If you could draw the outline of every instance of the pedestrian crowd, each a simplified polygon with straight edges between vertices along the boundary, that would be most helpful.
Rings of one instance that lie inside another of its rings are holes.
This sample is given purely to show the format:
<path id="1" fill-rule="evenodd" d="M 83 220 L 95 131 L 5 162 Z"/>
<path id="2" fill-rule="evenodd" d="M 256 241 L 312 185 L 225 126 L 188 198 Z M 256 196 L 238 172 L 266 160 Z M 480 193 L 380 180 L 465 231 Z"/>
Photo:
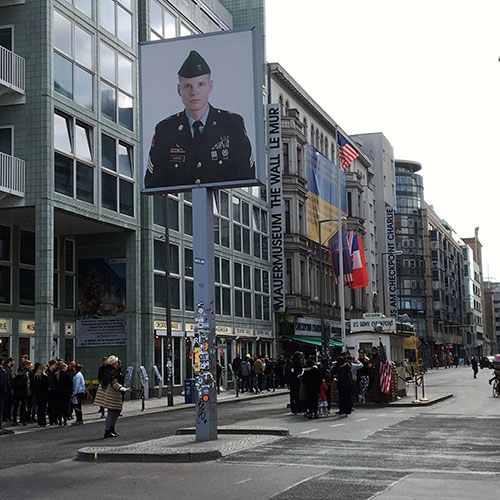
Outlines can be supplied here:
<path id="1" fill-rule="evenodd" d="M 86 391 L 84 376 L 82 372 L 83 366 L 72 361 L 66 363 L 60 358 L 51 360 L 46 364 L 34 363 L 26 356 L 22 356 L 19 365 L 15 370 L 15 360 L 11 357 L 6 359 L 0 358 L 0 430 L 5 425 L 13 426 L 35 424 L 39 427 L 58 426 L 67 426 L 69 420 L 74 420 L 71 426 L 83 425 L 82 401 Z M 105 418 L 105 409 L 108 409 L 105 424 L 105 438 L 119 436 L 115 429 L 116 422 L 122 410 L 124 394 L 133 390 L 124 386 L 124 375 L 121 370 L 121 363 L 117 356 L 112 355 L 103 359 L 103 364 L 99 369 L 98 375 L 99 385 L 94 402 L 98 407 L 101 418 Z"/>
<path id="2" fill-rule="evenodd" d="M 352 411 L 354 402 L 366 403 L 366 394 L 371 384 L 376 384 L 379 403 L 382 396 L 378 389 L 380 364 L 377 347 L 373 347 L 369 358 L 363 349 L 359 349 L 358 357 L 354 358 L 346 351 L 333 360 L 323 359 L 318 363 L 314 356 L 305 357 L 304 353 L 297 351 L 289 359 L 281 355 L 278 359 L 256 354 L 247 354 L 242 358 L 238 352 L 231 365 L 239 391 L 259 393 L 277 388 L 288 388 L 290 392 L 290 407 L 293 414 L 303 414 L 308 418 L 317 418 L 329 415 L 332 405 L 331 397 L 333 385 L 338 395 L 338 415 L 348 416 Z"/>
<path id="3" fill-rule="evenodd" d="M 56 426 L 66 426 L 69 420 L 76 420 L 72 425 L 81 425 L 83 421 L 81 405 L 85 390 L 85 384 L 82 372 L 83 366 L 72 361 L 67 364 L 61 358 L 51 360 L 46 364 L 34 363 L 26 356 L 22 356 L 19 366 L 15 369 L 15 360 L 11 357 L 6 359 L 0 358 L 0 429 L 5 425 L 15 426 L 19 425 L 26 426 L 31 423 L 36 423 L 37 427 Z"/>

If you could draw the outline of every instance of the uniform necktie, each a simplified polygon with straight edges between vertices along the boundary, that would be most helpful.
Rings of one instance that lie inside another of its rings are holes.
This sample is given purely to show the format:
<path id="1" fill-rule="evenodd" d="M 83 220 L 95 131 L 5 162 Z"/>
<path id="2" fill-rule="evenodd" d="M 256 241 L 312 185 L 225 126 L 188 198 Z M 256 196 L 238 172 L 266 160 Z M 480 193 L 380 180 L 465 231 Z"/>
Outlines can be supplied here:
<path id="1" fill-rule="evenodd" d="M 203 125 L 203 123 L 202 122 L 198 120 L 193 123 L 194 134 L 194 138 L 195 140 L 199 140 L 200 139 L 202 134 L 200 130 L 200 129 Z"/>

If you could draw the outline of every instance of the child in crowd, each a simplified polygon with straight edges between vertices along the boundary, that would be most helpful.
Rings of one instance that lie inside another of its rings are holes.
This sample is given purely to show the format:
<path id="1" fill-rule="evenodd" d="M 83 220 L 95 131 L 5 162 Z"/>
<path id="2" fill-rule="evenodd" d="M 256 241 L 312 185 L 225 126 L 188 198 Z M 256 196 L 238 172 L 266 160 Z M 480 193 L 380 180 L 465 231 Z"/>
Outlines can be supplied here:
<path id="1" fill-rule="evenodd" d="M 328 410 L 327 393 L 328 387 L 325 381 L 326 380 L 323 380 L 320 387 L 320 393 L 318 399 L 318 416 L 321 417 L 327 417 L 328 415 Z"/>

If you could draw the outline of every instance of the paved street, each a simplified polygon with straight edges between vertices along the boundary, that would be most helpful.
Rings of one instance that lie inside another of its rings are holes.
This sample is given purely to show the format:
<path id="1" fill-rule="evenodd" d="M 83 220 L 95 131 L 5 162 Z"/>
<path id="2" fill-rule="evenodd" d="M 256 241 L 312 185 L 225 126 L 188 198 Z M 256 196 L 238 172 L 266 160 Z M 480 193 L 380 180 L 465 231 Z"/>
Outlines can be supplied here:
<path id="1" fill-rule="evenodd" d="M 102 421 L 74 428 L 53 428 L 1 437 L 0 476 L 2 499 L 63 499 L 70 494 L 78 498 L 95 497 L 106 499 L 148 498 L 152 496 L 181 499 L 203 498 L 208 499 L 306 499 L 368 499 L 377 494 L 377 499 L 496 499 L 500 490 L 500 398 L 493 399 L 487 382 L 491 370 L 481 370 L 477 379 L 473 379 L 469 366 L 456 369 L 431 371 L 426 378 L 427 397 L 435 397 L 452 392 L 454 397 L 433 406 L 404 408 L 361 406 L 347 419 L 333 417 L 311 421 L 290 414 L 286 409 L 287 395 L 282 395 L 219 405 L 219 425 L 274 426 L 289 428 L 291 436 L 216 461 L 192 464 L 173 464 L 129 463 L 123 464 L 85 463 L 73 461 L 78 449 L 85 446 L 105 445 Z M 173 434 L 177 428 L 193 424 L 194 409 L 186 409 L 130 417 L 119 420 L 120 438 L 113 440 L 113 445 L 134 443 Z"/>

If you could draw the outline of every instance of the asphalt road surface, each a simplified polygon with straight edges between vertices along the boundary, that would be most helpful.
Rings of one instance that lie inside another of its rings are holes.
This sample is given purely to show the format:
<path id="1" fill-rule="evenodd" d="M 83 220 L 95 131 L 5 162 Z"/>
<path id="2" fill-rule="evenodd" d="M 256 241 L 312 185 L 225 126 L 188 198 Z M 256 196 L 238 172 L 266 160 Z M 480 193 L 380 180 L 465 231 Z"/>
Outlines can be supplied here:
<path id="1" fill-rule="evenodd" d="M 81 447 L 108 444 L 102 440 L 103 424 L 99 423 L 69 428 L 49 428 L 38 431 L 0 437 L 0 500 L 89 498 L 108 499 L 231 499 L 369 499 L 375 497 L 381 500 L 432 499 L 475 500 L 500 498 L 500 398 L 493 398 L 487 381 L 492 371 L 481 369 L 478 379 L 473 379 L 471 368 L 431 371 L 426 378 L 427 396 L 432 397 L 453 392 L 453 398 L 429 407 L 402 408 L 362 406 L 347 418 L 330 417 L 311 421 L 291 414 L 286 409 L 287 397 L 283 396 L 219 405 L 218 425 L 269 425 L 289 428 L 292 436 L 212 462 L 185 464 L 113 464 L 75 462 L 76 451 Z M 122 435 L 111 444 L 127 444 L 172 435 L 177 428 L 193 424 L 193 409 L 121 419 L 117 427 Z"/>

